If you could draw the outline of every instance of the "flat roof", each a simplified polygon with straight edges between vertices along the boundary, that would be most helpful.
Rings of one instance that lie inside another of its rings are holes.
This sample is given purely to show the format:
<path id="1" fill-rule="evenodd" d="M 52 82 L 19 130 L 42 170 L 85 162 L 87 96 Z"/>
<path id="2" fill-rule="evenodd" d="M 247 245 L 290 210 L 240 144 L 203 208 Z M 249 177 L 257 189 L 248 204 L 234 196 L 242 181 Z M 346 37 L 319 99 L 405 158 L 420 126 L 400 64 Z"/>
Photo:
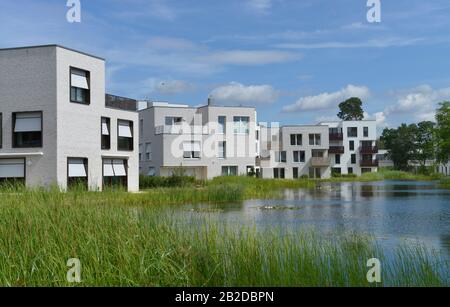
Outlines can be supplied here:
<path id="1" fill-rule="evenodd" d="M 40 45 L 28 46 L 16 47 L 4 48 L 0 48 L 0 51 L 18 50 L 27 49 L 46 48 L 59 48 L 57 47 L 64 49 L 91 57 L 96 58 L 103 61 L 107 61 L 104 58 L 97 56 L 84 52 L 80 51 L 70 48 L 61 45 L 55 44 L 50 44 L 46 45 Z"/>
<path id="2" fill-rule="evenodd" d="M 351 122 L 376 122 L 376 120 L 374 119 L 365 119 L 361 120 L 357 120 L 343 121 L 345 120 L 339 121 L 322 121 L 317 124 L 321 125 L 319 124 L 334 123 Z"/>

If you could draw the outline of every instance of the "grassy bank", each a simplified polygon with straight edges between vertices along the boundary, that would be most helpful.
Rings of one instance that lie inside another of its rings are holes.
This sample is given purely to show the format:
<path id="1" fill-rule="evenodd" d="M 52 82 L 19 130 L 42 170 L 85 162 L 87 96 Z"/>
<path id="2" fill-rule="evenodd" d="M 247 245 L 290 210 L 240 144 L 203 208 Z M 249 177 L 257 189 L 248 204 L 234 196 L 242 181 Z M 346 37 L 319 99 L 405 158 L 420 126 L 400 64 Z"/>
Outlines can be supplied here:
<path id="1" fill-rule="evenodd" d="M 380 169 L 379 172 L 367 173 L 363 174 L 359 177 L 355 176 L 351 177 L 335 177 L 328 179 L 322 180 L 329 182 L 341 182 L 356 181 L 367 182 L 374 181 L 393 180 L 416 181 L 425 181 L 438 180 L 443 178 L 440 174 L 424 175 L 401 171 Z"/>
<path id="2" fill-rule="evenodd" d="M 326 238 L 311 232 L 282 233 L 278 230 L 258 232 L 251 228 L 236 229 L 235 227 L 211 223 L 207 215 L 192 220 L 187 213 L 183 216 L 175 215 L 170 206 L 148 206 L 152 201 L 152 194 L 129 194 L 121 192 L 92 193 L 78 192 L 66 193 L 38 191 L 28 191 L 21 193 L 2 194 L 0 210 L 0 286 L 69 286 L 66 280 L 68 258 L 79 258 L 82 266 L 82 286 L 328 286 L 370 286 L 366 279 L 366 260 L 375 257 L 382 261 L 382 285 L 423 286 L 448 286 L 449 282 L 441 272 L 448 272 L 448 267 L 421 247 L 402 248 L 390 262 L 379 248 L 370 238 L 357 235 L 345 235 L 341 237 Z"/>

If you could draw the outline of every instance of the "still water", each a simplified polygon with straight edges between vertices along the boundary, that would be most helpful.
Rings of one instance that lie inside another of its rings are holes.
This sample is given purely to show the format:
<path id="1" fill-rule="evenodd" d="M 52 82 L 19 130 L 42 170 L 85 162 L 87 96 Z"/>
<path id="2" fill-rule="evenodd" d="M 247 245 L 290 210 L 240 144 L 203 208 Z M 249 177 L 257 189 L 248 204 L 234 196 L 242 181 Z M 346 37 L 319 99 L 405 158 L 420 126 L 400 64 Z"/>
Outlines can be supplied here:
<path id="1" fill-rule="evenodd" d="M 313 229 L 329 236 L 342 232 L 353 232 L 371 235 L 383 247 L 389 250 L 401 243 L 407 243 L 419 242 L 440 253 L 446 258 L 450 258 L 450 190 L 440 189 L 435 182 L 427 182 L 383 181 L 385 182 L 324 183 L 313 189 L 289 190 L 284 191 L 284 200 L 251 200 L 238 203 L 214 205 L 199 204 L 188 207 L 193 216 L 206 215 L 212 219 L 235 226 L 248 225 L 254 225 L 258 228 L 279 228 L 293 230 L 299 230 L 303 228 Z"/>

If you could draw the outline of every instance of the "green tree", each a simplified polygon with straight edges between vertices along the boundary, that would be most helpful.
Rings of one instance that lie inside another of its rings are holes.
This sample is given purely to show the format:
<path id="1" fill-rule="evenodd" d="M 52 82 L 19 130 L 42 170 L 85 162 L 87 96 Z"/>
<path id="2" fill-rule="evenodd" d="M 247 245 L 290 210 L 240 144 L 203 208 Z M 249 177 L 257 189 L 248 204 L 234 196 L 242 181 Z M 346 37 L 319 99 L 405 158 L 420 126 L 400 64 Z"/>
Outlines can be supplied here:
<path id="1" fill-rule="evenodd" d="M 395 168 L 401 170 L 408 170 L 408 161 L 414 158 L 416 147 L 414 137 L 415 132 L 417 129 L 417 125 L 409 125 L 403 124 L 396 129 L 385 128 L 380 139 L 383 143 L 385 147 L 388 151 L 389 158 L 393 161 Z"/>
<path id="2" fill-rule="evenodd" d="M 364 113 L 362 107 L 362 103 L 361 99 L 356 97 L 353 97 L 339 104 L 339 107 L 340 111 L 337 115 L 339 118 L 345 121 L 356 120 L 360 120 L 364 119 Z"/>
<path id="3" fill-rule="evenodd" d="M 415 150 L 414 154 L 413 159 L 418 161 L 423 168 L 425 165 L 427 160 L 431 160 L 435 159 L 435 123 L 428 121 L 424 121 L 417 124 L 413 129 Z"/>
<path id="4" fill-rule="evenodd" d="M 439 109 L 437 110 L 436 117 L 437 124 L 436 131 L 437 155 L 438 162 L 446 162 L 450 160 L 450 101 L 444 101 L 439 104 Z"/>

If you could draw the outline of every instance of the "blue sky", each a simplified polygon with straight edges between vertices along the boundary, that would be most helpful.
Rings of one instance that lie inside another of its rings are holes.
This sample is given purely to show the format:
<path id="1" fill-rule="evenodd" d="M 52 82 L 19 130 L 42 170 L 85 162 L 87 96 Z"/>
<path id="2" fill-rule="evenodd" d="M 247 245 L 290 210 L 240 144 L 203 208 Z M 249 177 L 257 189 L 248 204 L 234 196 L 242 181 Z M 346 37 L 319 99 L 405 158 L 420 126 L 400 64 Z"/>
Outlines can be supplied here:
<path id="1" fill-rule="evenodd" d="M 366 20 L 367 8 L 365 0 L 162 0 L 81 0 L 81 23 L 68 23 L 66 19 L 66 0 L 1 0 L 0 5 L 0 48 L 30 45 L 55 43 L 104 57 L 107 61 L 107 92 L 139 99 L 186 103 L 194 106 L 204 104 L 211 94 L 217 104 L 254 106 L 258 108 L 260 121 L 278 121 L 284 124 L 307 124 L 335 118 L 338 103 L 352 96 L 363 98 L 367 118 L 377 119 L 381 126 L 432 119 L 437 102 L 450 99 L 450 6 L 449 0 L 381 0 L 382 10 L 381 23 L 371 24 Z"/>

